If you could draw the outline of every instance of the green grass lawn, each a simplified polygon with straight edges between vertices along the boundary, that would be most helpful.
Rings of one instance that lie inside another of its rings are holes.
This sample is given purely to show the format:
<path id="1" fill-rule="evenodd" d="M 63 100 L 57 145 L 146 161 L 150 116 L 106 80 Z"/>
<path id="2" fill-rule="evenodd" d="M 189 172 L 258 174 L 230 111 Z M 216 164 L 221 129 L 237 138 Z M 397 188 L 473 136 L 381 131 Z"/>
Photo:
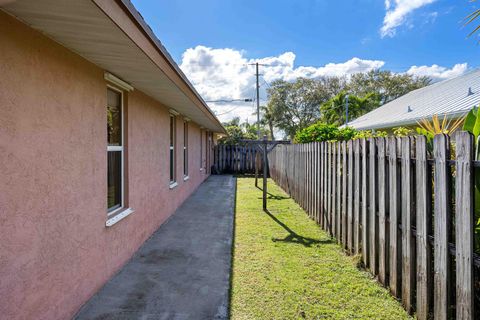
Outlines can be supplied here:
<path id="1" fill-rule="evenodd" d="M 276 185 L 270 180 L 268 185 L 270 196 L 268 203 L 269 213 L 262 212 L 262 191 L 254 187 L 254 179 L 239 177 L 237 181 L 237 191 L 232 289 L 231 298 L 231 318 L 236 320 L 275 319 L 408 319 L 409 317 L 398 302 L 366 272 L 357 269 L 355 258 L 345 255 L 340 247 L 307 216 L 305 212 Z"/>

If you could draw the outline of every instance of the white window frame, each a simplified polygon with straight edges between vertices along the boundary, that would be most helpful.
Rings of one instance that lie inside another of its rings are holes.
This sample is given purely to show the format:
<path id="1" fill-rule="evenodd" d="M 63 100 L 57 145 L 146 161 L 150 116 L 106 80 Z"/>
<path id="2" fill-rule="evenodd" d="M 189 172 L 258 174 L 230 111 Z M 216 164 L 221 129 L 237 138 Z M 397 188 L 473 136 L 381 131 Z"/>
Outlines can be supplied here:
<path id="1" fill-rule="evenodd" d="M 175 147 L 177 142 L 176 123 L 176 118 L 177 114 L 171 111 L 169 115 L 169 175 L 170 182 L 169 185 L 170 189 L 172 189 L 178 185 L 177 181 L 176 164 L 176 149 Z M 173 180 L 171 179 L 170 174 L 173 173 Z M 173 119 L 173 131 L 171 127 L 172 125 L 172 117 Z M 173 151 L 173 157 L 171 156 L 170 155 Z M 170 136 L 173 132 L 173 136 L 174 137 Z"/>
<path id="2" fill-rule="evenodd" d="M 200 171 L 203 171 L 203 131 L 204 131 L 202 126 L 200 129 Z"/>
<path id="3" fill-rule="evenodd" d="M 110 90 L 120 93 L 121 107 L 121 146 L 108 146 L 108 140 L 107 143 L 107 164 L 108 162 L 108 152 L 116 152 L 121 151 L 121 202 L 120 207 L 110 211 L 107 207 L 107 217 L 110 217 L 116 214 L 125 209 L 124 189 L 125 191 L 124 166 L 125 159 L 124 154 L 124 145 L 125 141 L 124 136 L 124 92 L 121 90 L 113 86 L 107 84 L 107 91 Z"/>
<path id="4" fill-rule="evenodd" d="M 189 121 L 191 121 L 187 118 L 184 118 L 184 121 L 183 126 L 184 124 L 183 131 L 184 136 L 183 139 L 183 178 L 186 182 L 189 178 L 189 152 L 188 148 L 189 144 Z"/>

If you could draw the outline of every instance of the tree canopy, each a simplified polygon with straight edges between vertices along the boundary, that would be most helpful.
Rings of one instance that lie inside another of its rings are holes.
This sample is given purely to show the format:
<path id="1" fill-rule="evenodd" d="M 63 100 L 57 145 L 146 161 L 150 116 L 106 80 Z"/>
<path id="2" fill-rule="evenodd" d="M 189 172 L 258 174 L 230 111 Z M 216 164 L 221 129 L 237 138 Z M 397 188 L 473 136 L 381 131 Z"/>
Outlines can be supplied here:
<path id="1" fill-rule="evenodd" d="M 321 105 L 320 108 L 321 113 L 320 120 L 325 123 L 333 124 L 338 126 L 346 123 L 346 98 L 347 94 L 346 91 L 342 91 L 334 97 Z M 371 92 L 362 97 L 360 97 L 353 95 L 348 95 L 348 105 L 349 121 L 373 110 L 380 105 L 380 98 L 378 93 Z"/>
<path id="2" fill-rule="evenodd" d="M 257 128 L 256 123 L 250 124 L 248 122 L 240 123 L 240 117 L 236 117 L 228 121 L 223 123 L 228 135 L 218 140 L 220 144 L 237 144 L 244 139 L 253 140 L 257 139 Z M 260 129 L 261 136 L 268 135 L 269 132 L 262 123 Z"/>
<path id="3" fill-rule="evenodd" d="M 373 70 L 366 73 L 358 73 L 348 77 L 322 77 L 314 79 L 299 78 L 292 82 L 281 80 L 275 80 L 267 91 L 269 98 L 268 104 L 263 110 L 265 119 L 263 123 L 269 127 L 272 132 L 274 127 L 284 132 L 286 136 L 293 139 L 295 133 L 318 121 L 330 124 L 341 125 L 345 123 L 345 96 L 349 94 L 349 117 L 350 121 L 368 112 L 413 90 L 429 85 L 432 79 L 426 77 L 419 77 L 407 74 L 397 74 L 389 71 Z"/>
<path id="4" fill-rule="evenodd" d="M 411 91 L 427 86 L 431 83 L 431 79 L 428 77 L 419 77 L 408 74 L 397 74 L 390 71 L 372 70 L 370 72 L 364 73 L 359 73 L 352 75 L 347 87 L 348 92 L 358 96 L 366 96 L 367 94 L 374 93 L 378 95 L 380 106 L 400 97 Z"/>

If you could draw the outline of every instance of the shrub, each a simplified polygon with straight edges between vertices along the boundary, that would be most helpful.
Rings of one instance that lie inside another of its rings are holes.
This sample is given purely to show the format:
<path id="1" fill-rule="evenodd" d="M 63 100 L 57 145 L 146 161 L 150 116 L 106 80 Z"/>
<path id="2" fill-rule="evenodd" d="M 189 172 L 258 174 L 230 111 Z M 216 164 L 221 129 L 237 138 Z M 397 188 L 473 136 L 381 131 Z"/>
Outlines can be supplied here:
<path id="1" fill-rule="evenodd" d="M 360 130 L 362 131 L 357 131 L 354 136 L 353 139 L 360 139 L 364 138 L 366 139 L 371 138 L 384 137 L 388 137 L 388 133 L 386 131 L 382 131 L 364 130 Z"/>
<path id="2" fill-rule="evenodd" d="M 329 141 L 336 140 L 339 132 L 339 130 L 335 125 L 327 124 L 320 122 L 314 124 L 297 132 L 295 136 L 295 142 L 300 143 L 305 143 L 317 141 L 318 142 L 325 141 Z"/>
<path id="3" fill-rule="evenodd" d="M 403 127 L 396 127 L 398 128 L 394 128 L 393 131 L 394 136 L 399 137 L 405 137 L 410 135 L 414 132 L 412 131 L 414 130 Z"/>

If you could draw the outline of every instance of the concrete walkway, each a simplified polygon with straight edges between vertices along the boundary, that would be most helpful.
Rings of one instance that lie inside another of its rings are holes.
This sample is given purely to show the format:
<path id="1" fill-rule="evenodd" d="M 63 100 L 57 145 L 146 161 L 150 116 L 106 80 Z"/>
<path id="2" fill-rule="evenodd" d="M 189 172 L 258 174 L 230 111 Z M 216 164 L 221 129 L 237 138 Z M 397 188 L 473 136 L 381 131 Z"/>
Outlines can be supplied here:
<path id="1" fill-rule="evenodd" d="M 77 314 L 76 319 L 173 319 L 177 320 L 196 319 L 228 319 L 228 312 L 234 207 L 235 195 L 235 179 L 230 176 L 211 176 L 176 212 L 169 221 L 160 227 L 119 273 L 110 280 Z"/>

